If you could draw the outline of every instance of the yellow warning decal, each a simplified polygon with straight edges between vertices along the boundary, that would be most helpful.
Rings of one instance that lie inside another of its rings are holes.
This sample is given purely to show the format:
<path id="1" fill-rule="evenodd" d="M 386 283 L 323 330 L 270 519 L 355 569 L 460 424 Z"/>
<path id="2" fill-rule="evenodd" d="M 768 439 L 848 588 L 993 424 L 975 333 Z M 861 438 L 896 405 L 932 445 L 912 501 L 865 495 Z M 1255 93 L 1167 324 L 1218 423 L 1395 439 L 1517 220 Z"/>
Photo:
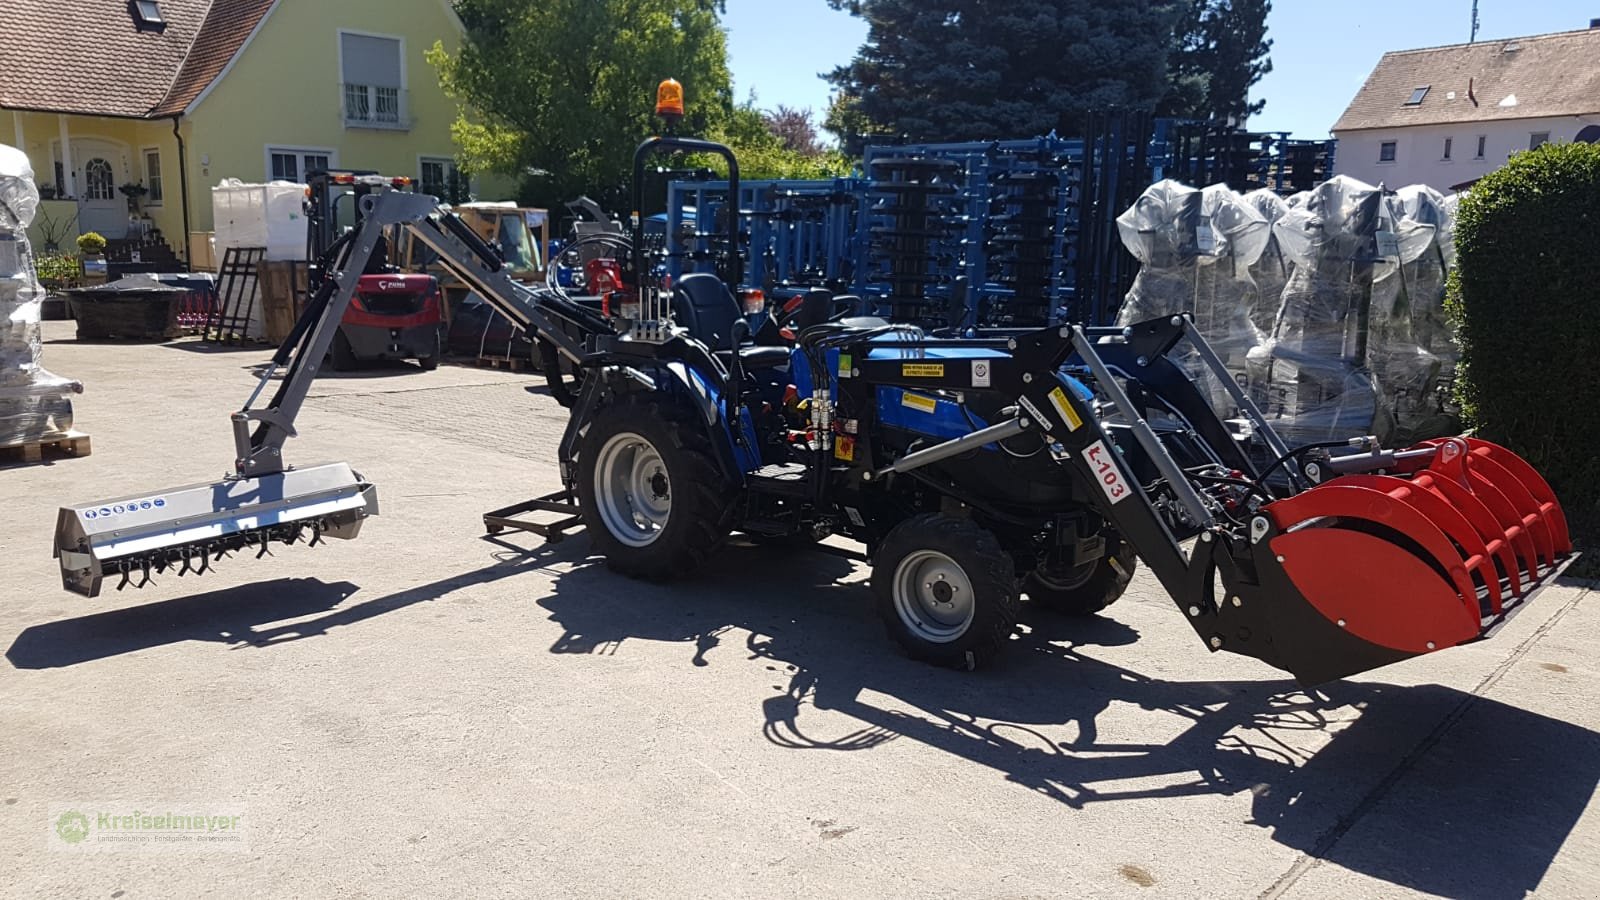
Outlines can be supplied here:
<path id="1" fill-rule="evenodd" d="M 937 401 L 933 398 L 907 392 L 902 394 L 902 405 L 908 408 L 917 410 L 926 413 L 934 413 L 937 408 Z"/>
<path id="2" fill-rule="evenodd" d="M 853 462 L 855 457 L 855 440 L 849 437 L 840 435 L 835 437 L 834 452 L 836 459 L 847 462 Z"/>
<path id="3" fill-rule="evenodd" d="M 910 363 L 904 363 L 902 367 L 902 377 L 917 377 L 940 378 L 944 377 L 945 369 L 944 364 Z"/>
<path id="4" fill-rule="evenodd" d="M 1082 426 L 1083 421 L 1072 406 L 1061 387 L 1057 387 L 1048 394 L 1052 404 L 1065 421 L 1071 431 L 1075 431 Z"/>

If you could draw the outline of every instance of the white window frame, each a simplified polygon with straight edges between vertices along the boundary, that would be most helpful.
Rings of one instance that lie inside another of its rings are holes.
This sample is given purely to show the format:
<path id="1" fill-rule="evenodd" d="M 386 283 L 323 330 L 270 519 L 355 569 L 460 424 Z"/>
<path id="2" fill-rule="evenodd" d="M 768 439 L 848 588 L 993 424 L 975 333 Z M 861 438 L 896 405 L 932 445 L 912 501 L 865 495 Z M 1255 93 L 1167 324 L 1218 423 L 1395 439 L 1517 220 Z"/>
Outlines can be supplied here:
<path id="1" fill-rule="evenodd" d="M 161 148 L 157 146 L 145 146 L 138 149 L 139 170 L 147 188 L 147 194 L 142 202 L 142 206 L 149 207 L 159 207 L 163 205 L 164 197 L 165 180 L 163 175 L 164 161 L 161 157 Z M 157 170 L 152 178 L 148 165 L 149 161 L 148 156 L 154 152 L 157 156 Z M 157 179 L 162 186 L 162 195 L 157 197 L 151 187 Z"/>
<path id="2" fill-rule="evenodd" d="M 423 163 L 441 162 L 447 165 L 446 175 L 448 179 L 448 169 L 455 169 L 459 174 L 460 168 L 452 155 L 442 154 L 418 154 L 417 159 L 417 164 L 416 168 L 417 176 L 416 186 L 419 191 L 423 191 Z"/>
<path id="3" fill-rule="evenodd" d="M 305 173 L 304 160 L 307 155 L 316 155 L 327 156 L 329 168 L 337 168 L 339 164 L 337 148 L 305 146 L 303 145 L 270 143 L 265 145 L 263 155 L 265 180 L 269 182 L 273 180 L 272 157 L 273 153 L 295 153 L 298 158 L 298 183 L 305 183 Z"/>
<path id="4" fill-rule="evenodd" d="M 383 33 L 356 29 L 338 28 L 335 37 L 341 118 L 345 128 L 374 128 L 384 130 L 410 130 L 409 104 L 406 98 L 409 93 L 409 74 L 407 62 L 407 41 L 404 35 Z M 345 72 L 343 64 L 343 36 L 347 35 L 398 41 L 399 46 L 400 84 L 397 103 L 398 122 L 389 123 L 372 120 L 351 121 L 346 108 Z"/>

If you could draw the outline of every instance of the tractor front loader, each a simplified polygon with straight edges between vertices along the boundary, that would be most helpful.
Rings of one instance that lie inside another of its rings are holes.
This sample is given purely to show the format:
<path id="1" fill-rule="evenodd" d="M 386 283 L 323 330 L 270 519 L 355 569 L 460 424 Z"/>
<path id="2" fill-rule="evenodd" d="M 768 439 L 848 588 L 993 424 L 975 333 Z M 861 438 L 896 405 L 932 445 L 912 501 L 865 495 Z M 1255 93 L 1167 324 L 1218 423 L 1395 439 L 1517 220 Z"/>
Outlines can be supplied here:
<path id="1" fill-rule="evenodd" d="M 1457 437 L 1394 451 L 1366 439 L 1289 447 L 1184 315 L 1110 328 L 1075 326 L 943 333 L 858 315 L 854 304 L 820 290 L 781 314 L 746 312 L 730 289 L 742 266 L 732 239 L 722 274 L 689 274 L 667 287 L 654 277 L 637 214 L 630 260 L 608 318 L 505 277 L 492 250 L 425 196 L 387 191 L 370 198 L 365 220 L 324 263 L 331 276 L 274 362 L 289 369 L 271 404 L 235 413 L 236 473 L 221 483 L 63 508 L 55 542 L 66 587 L 93 596 L 107 574 L 146 581 L 151 570 L 203 567 L 218 554 L 311 536 L 352 537 L 377 506 L 373 489 L 344 464 L 300 470 L 285 467 L 280 449 L 381 229 L 407 227 L 463 281 L 576 370 L 573 384 L 548 365 L 571 415 L 558 452 L 563 491 L 484 517 L 490 530 L 519 526 L 512 512 L 558 513 L 562 522 L 534 529 L 554 538 L 580 521 L 608 565 L 627 576 L 662 580 L 692 574 L 734 530 L 792 546 L 836 535 L 862 544 L 872 565 L 872 590 L 887 630 L 910 655 L 936 664 L 976 669 L 1009 644 L 1023 599 L 1073 614 L 1096 614 L 1120 597 L 1142 561 L 1207 648 L 1253 656 L 1311 685 L 1482 638 L 1494 630 L 1558 570 L 1572 550 L 1561 508 L 1547 485 L 1522 458 L 1484 441 Z M 716 153 L 728 161 L 731 196 L 738 196 L 738 160 L 721 144 L 669 135 L 644 142 L 634 156 L 635 210 L 641 210 L 645 160 L 659 152 Z M 1185 369 L 1198 358 L 1243 421 L 1225 422 Z M 729 234 L 739 234 L 739 210 L 727 209 Z"/>

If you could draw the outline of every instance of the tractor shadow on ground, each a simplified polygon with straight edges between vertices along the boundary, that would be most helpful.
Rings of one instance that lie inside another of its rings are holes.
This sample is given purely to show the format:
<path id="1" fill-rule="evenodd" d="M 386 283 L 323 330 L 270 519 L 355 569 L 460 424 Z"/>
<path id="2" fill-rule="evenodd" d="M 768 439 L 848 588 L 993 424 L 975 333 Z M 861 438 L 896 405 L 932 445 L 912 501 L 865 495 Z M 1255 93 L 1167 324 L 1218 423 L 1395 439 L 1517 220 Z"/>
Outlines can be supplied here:
<path id="1" fill-rule="evenodd" d="M 1600 782 L 1600 734 L 1439 684 L 1409 687 L 1343 681 L 1309 692 L 1289 680 L 1169 682 L 1096 658 L 1137 639 L 1138 632 L 1108 616 L 1074 621 L 1030 610 L 1011 654 L 991 670 L 969 674 L 935 669 L 898 656 L 872 611 L 870 593 L 854 565 L 837 557 L 775 548 L 735 547 L 721 554 L 706 573 L 682 584 L 656 585 L 620 580 L 595 564 L 560 573 L 555 594 L 538 601 L 564 630 L 551 653 L 621 653 L 630 639 L 683 643 L 687 666 L 758 664 L 787 679 L 764 704 L 764 734 L 773 744 L 798 751 L 861 752 L 897 740 L 915 740 L 993 770 L 1007 781 L 1075 808 L 1097 803 L 1249 793 L 1252 824 L 1271 830 L 1274 840 L 1317 858 L 1412 889 L 1448 896 L 1521 897 L 1536 888 Z M 1164 720 L 1151 732 L 1173 735 L 1159 743 L 1122 743 L 1098 723 L 1112 708 L 1123 723 L 1130 705 Z M 740 646 L 722 646 L 734 628 L 749 634 Z M 879 693 L 899 702 L 883 706 Z"/>

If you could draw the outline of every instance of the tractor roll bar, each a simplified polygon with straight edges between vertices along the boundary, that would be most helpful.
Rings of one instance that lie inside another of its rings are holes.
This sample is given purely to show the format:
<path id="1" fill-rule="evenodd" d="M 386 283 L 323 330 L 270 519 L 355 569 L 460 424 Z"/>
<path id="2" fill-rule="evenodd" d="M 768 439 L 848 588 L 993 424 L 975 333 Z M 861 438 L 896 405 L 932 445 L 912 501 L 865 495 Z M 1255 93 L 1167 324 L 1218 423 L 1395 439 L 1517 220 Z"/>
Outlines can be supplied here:
<path id="1" fill-rule="evenodd" d="M 644 141 L 636 150 L 633 163 L 632 218 L 633 268 L 642 290 L 648 270 L 645 248 L 643 206 L 645 163 L 650 156 L 659 152 L 700 152 L 713 153 L 723 158 L 728 163 L 729 225 L 728 249 L 720 275 L 724 283 L 731 287 L 738 286 L 743 274 L 738 245 L 740 215 L 739 168 L 736 156 L 730 148 L 722 144 L 702 139 L 672 136 L 657 136 Z M 697 211 L 697 228 L 701 221 L 702 211 Z"/>

